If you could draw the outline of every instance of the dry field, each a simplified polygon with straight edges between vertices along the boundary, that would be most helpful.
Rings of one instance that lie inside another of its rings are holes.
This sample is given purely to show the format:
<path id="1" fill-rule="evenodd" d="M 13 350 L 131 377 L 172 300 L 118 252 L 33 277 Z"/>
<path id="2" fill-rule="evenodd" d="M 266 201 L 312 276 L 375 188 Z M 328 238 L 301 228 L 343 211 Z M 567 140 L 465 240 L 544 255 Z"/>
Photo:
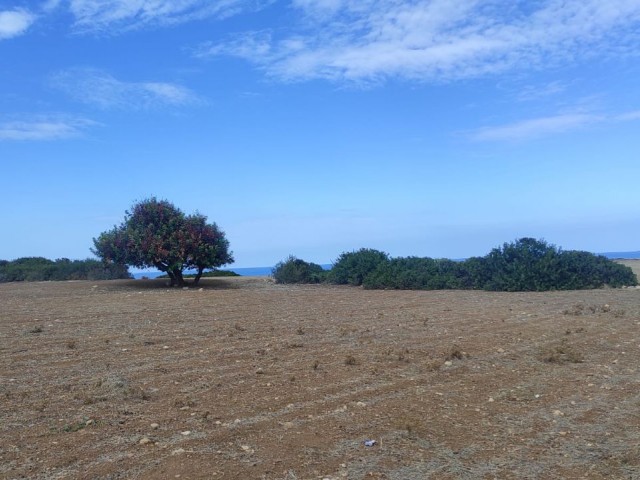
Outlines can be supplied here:
<path id="1" fill-rule="evenodd" d="M 640 289 L 537 293 L 494 293 L 470 291 L 366 291 L 358 288 L 319 286 L 278 286 L 263 278 L 205 279 L 201 289 L 167 289 L 161 280 L 0 284 L 0 478 L 9 479 L 379 479 L 640 479 Z M 377 441 L 373 447 L 363 445 L 368 438 Z"/>

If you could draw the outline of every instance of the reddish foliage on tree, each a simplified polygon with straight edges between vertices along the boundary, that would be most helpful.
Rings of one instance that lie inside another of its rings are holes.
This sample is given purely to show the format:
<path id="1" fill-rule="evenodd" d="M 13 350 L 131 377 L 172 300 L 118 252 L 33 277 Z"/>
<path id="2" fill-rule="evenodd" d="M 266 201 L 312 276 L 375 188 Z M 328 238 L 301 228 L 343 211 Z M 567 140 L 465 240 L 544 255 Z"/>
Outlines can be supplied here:
<path id="1" fill-rule="evenodd" d="M 167 200 L 158 200 L 153 197 L 137 203 L 125 215 L 125 219 L 121 224 L 93 239 L 95 248 L 91 251 L 105 262 L 143 268 L 154 267 L 168 274 L 172 285 L 184 286 L 183 270 L 188 269 L 197 269 L 194 285 L 198 283 L 205 269 L 217 267 L 234 262 L 225 233 L 214 223 L 207 223 L 207 217 L 201 214 L 186 215 Z"/>

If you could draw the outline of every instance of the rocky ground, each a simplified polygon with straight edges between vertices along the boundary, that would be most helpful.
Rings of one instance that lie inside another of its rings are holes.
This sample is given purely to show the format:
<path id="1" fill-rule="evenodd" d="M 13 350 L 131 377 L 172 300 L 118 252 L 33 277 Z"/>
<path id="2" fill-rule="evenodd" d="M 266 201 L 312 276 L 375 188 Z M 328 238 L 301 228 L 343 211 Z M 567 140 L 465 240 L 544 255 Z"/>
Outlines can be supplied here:
<path id="1" fill-rule="evenodd" d="M 212 479 L 640 479 L 640 289 L 530 293 L 371 291 L 348 287 L 275 285 L 266 279 L 240 278 L 204 280 L 202 288 L 168 289 L 161 280 L 0 284 L 0 479 L 60 479 Z"/>

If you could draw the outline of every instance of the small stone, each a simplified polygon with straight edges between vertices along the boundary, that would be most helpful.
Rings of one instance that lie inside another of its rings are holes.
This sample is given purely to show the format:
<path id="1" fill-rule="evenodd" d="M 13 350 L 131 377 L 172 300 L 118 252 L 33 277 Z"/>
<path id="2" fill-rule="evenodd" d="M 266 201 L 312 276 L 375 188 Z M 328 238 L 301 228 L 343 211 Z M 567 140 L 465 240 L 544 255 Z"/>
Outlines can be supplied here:
<path id="1" fill-rule="evenodd" d="M 180 435 L 187 436 L 191 434 L 191 431 L 184 431 L 180 433 L 182 434 Z"/>
<path id="2" fill-rule="evenodd" d="M 170 453 L 173 455 L 176 455 L 185 453 L 185 450 L 183 448 L 179 448 L 174 450 Z"/>
<path id="3" fill-rule="evenodd" d="M 562 411 L 558 410 L 554 410 L 553 413 L 554 416 L 564 416 L 564 413 Z"/>
<path id="4" fill-rule="evenodd" d="M 147 437 L 143 437 L 139 442 L 139 444 L 144 445 L 151 443 L 153 442 Z"/>
<path id="5" fill-rule="evenodd" d="M 495 401 L 493 397 L 489 397 L 488 402 L 493 402 Z"/>
<path id="6" fill-rule="evenodd" d="M 169 350 L 169 346 L 165 346 L 167 345 L 163 346 L 163 349 L 167 350 L 168 348 Z"/>
<path id="7" fill-rule="evenodd" d="M 446 366 L 450 366 L 452 365 L 452 361 L 448 360 L 444 362 L 445 367 Z"/>
<path id="8" fill-rule="evenodd" d="M 154 430 L 157 430 L 159 428 L 159 424 L 157 423 L 153 423 L 149 426 Z"/>
<path id="9" fill-rule="evenodd" d="M 367 406 L 366 403 L 360 401 L 355 404 L 359 407 L 365 407 Z"/>
<path id="10" fill-rule="evenodd" d="M 89 426 L 93 424 L 94 422 L 94 420 L 90 419 L 86 421 L 85 424 L 87 426 Z"/>
<path id="11" fill-rule="evenodd" d="M 242 445 L 241 448 L 243 451 L 247 451 L 251 450 L 251 447 L 246 445 Z"/>
<path id="12" fill-rule="evenodd" d="M 504 353 L 506 351 L 502 348 L 500 348 L 496 350 L 498 351 L 496 352 L 500 353 Z"/>
<path id="13" fill-rule="evenodd" d="M 264 370 L 262 368 L 258 368 L 256 371 L 256 374 L 264 374 Z"/>

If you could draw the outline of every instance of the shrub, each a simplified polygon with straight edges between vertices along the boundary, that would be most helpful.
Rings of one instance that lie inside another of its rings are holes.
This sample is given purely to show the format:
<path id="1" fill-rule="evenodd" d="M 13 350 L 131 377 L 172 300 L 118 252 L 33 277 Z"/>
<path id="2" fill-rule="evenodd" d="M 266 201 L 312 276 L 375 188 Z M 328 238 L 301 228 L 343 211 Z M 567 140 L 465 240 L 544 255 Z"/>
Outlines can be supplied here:
<path id="1" fill-rule="evenodd" d="M 459 263 L 451 260 L 413 257 L 397 258 L 379 264 L 375 270 L 365 277 L 363 284 L 365 288 L 376 289 L 445 289 L 464 288 L 465 284 L 461 279 L 462 271 Z"/>
<path id="2" fill-rule="evenodd" d="M 505 243 L 502 248 L 493 249 L 487 256 L 473 264 L 474 272 L 471 276 L 476 287 L 496 291 L 538 291 L 598 288 L 608 285 L 614 287 L 637 284 L 637 278 L 630 268 L 616 263 L 602 256 L 580 251 L 563 251 L 543 241 L 530 238 L 523 238 L 511 243 Z"/>
<path id="3" fill-rule="evenodd" d="M 306 284 L 319 283 L 325 280 L 327 272 L 318 264 L 307 262 L 291 255 L 286 259 L 280 262 L 276 265 L 272 271 L 272 275 L 276 283 L 287 284 L 291 284 L 302 283 Z"/>
<path id="4" fill-rule="evenodd" d="M 630 268 L 612 261 L 604 257 L 581 251 L 563 251 L 541 240 L 523 238 L 494 249 L 484 257 L 473 257 L 459 263 L 450 260 L 412 257 L 381 260 L 373 271 L 367 271 L 365 262 L 356 262 L 353 258 L 363 251 L 342 255 L 343 262 L 338 265 L 342 270 L 331 273 L 332 277 L 351 279 L 363 278 L 364 288 L 381 289 L 480 289 L 496 291 L 541 291 L 598 288 L 605 286 L 618 287 L 625 285 L 637 285 L 637 278 Z M 363 253 L 364 259 L 369 258 Z M 348 282 L 356 284 L 355 280 Z"/>
<path id="5" fill-rule="evenodd" d="M 358 286 L 362 285 L 366 277 L 377 269 L 380 265 L 388 262 L 389 258 L 388 254 L 374 249 L 369 249 L 363 248 L 357 251 L 342 253 L 334 263 L 328 277 L 329 282 L 337 284 L 346 284 Z"/>
<path id="6" fill-rule="evenodd" d="M 123 278 L 131 278 L 125 266 L 113 264 L 105 265 L 96 259 L 76 260 L 71 260 L 63 258 L 54 261 L 41 257 L 24 257 L 11 261 L 0 261 L 0 282 L 29 281 L 83 280 L 101 280 Z"/>

